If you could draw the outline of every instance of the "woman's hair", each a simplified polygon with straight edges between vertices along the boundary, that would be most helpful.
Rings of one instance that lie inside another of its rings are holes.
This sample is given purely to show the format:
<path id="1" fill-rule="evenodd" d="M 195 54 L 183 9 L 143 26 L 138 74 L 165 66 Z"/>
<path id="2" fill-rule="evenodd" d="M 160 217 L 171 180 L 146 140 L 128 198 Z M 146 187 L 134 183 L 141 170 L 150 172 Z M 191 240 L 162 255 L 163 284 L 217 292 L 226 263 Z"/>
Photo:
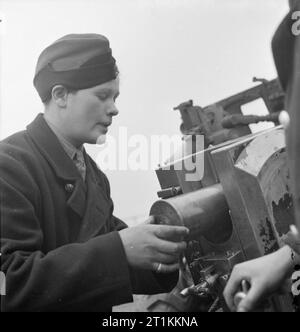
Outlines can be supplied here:
<path id="1" fill-rule="evenodd" d="M 46 108 L 50 103 L 52 98 L 52 88 L 48 96 L 44 101 L 43 103 Z M 64 86 L 67 90 L 68 93 L 72 93 L 74 94 L 78 91 L 80 90 L 72 88 L 71 88 L 65 85 Z M 119 75 L 119 71 L 117 66 L 116 64 L 114 68 L 116 77 L 120 76 Z"/>

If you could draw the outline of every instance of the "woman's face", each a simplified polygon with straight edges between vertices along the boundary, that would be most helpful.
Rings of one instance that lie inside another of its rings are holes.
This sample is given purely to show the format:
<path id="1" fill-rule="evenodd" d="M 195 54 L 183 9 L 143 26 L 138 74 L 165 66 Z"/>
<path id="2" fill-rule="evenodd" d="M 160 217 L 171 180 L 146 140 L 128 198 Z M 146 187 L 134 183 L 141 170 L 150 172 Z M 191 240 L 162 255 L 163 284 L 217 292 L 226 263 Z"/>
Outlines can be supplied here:
<path id="1" fill-rule="evenodd" d="M 74 145 L 79 146 L 84 143 L 96 144 L 101 136 L 105 136 L 108 130 L 108 128 L 112 123 L 112 118 L 118 114 L 118 110 L 115 104 L 117 98 L 119 94 L 119 78 L 117 77 L 116 79 L 91 88 L 79 90 L 74 93 L 69 93 L 67 104 L 67 112 L 65 112 L 64 120 L 67 127 L 67 136 Z"/>

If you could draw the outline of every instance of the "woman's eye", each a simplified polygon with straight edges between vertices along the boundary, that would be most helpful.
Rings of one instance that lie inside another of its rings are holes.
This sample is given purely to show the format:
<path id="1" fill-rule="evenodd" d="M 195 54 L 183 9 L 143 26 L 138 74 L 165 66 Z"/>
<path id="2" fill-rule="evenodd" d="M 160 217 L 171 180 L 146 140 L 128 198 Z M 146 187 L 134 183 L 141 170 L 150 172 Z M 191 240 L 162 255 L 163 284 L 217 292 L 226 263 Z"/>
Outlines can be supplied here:
<path id="1" fill-rule="evenodd" d="M 103 101 L 107 99 L 107 95 L 98 95 L 98 98 Z"/>

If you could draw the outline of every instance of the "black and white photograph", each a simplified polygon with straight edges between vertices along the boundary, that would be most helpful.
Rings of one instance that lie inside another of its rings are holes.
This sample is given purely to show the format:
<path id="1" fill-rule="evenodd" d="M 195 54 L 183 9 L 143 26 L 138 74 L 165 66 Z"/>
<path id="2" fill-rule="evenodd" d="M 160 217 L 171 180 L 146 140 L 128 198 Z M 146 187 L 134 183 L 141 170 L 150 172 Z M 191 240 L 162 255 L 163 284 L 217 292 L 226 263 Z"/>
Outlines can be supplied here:
<path id="1" fill-rule="evenodd" d="M 115 327 L 128 329 L 166 327 L 200 327 L 202 313 L 245 312 L 300 312 L 300 292 L 300 0 L 0 0 L 0 189 L 1 263 L 0 270 L 1 312 L 96 312 L 98 328 Z"/>

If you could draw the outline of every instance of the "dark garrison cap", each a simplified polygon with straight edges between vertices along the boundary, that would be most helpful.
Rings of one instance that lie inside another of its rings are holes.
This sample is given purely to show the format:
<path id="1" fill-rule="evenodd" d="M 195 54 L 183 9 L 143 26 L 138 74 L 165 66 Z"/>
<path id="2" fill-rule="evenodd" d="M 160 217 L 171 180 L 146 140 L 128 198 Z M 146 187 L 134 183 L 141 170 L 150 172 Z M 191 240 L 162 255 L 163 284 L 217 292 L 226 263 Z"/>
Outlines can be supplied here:
<path id="1" fill-rule="evenodd" d="M 89 88 L 107 82 L 116 78 L 118 73 L 109 43 L 107 38 L 98 34 L 69 34 L 59 39 L 45 49 L 41 54 L 38 59 L 33 83 L 39 94 L 42 101 L 44 102 L 51 97 L 51 93 L 53 86 L 60 84 L 66 86 L 67 88 L 77 90 Z"/>

